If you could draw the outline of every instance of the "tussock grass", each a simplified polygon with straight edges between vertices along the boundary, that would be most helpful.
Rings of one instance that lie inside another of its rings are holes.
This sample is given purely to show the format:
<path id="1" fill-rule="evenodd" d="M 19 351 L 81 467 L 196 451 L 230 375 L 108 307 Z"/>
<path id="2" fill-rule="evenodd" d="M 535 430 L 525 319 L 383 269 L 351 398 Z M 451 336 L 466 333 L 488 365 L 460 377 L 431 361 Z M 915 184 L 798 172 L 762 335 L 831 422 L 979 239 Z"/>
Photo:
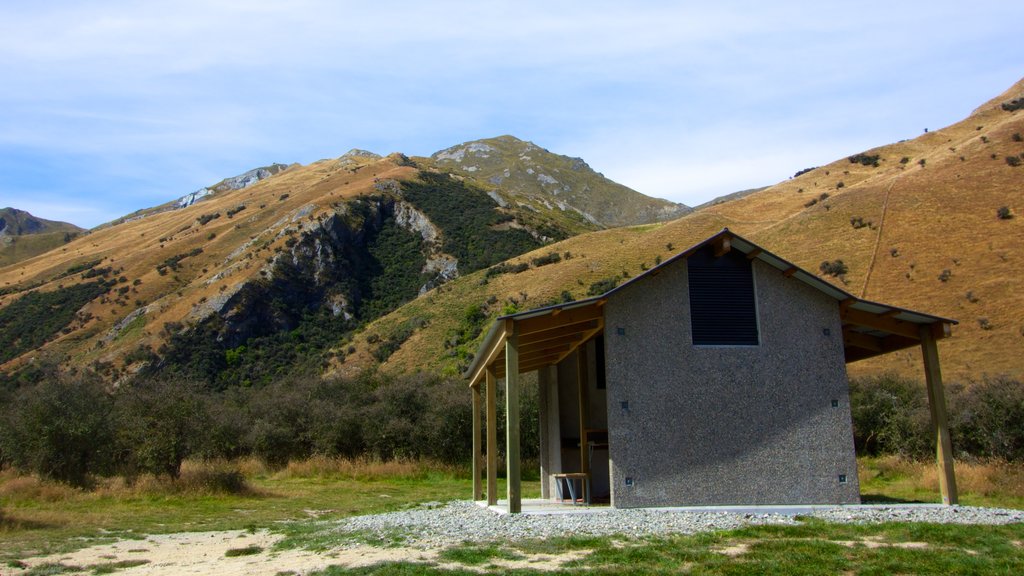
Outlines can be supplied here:
<path id="1" fill-rule="evenodd" d="M 386 461 L 370 458 L 358 458 L 354 459 L 320 456 L 313 456 L 300 461 L 292 461 L 282 470 L 274 474 L 274 478 L 282 479 L 289 478 L 345 478 L 359 480 L 367 480 L 391 478 L 414 479 L 424 479 L 434 475 L 454 476 L 466 473 L 461 467 L 420 459 L 403 459 Z"/>
<path id="2" fill-rule="evenodd" d="M 98 499 L 110 499 L 165 495 L 188 495 L 197 496 L 221 494 L 258 495 L 248 484 L 246 478 L 237 465 L 221 461 L 210 462 L 188 461 L 183 464 L 180 476 L 175 479 L 147 474 L 131 478 L 117 477 L 96 479 L 90 489 L 77 488 L 33 475 L 21 475 L 10 468 L 0 472 L 0 498 L 9 498 L 13 500 L 29 500 L 52 503 L 85 498 Z"/>
<path id="3" fill-rule="evenodd" d="M 234 548 L 226 550 L 225 555 L 227 557 L 234 557 L 254 555 L 261 553 L 263 550 L 261 546 L 251 545 L 241 548 Z"/>
<path id="4" fill-rule="evenodd" d="M 858 471 L 862 493 L 866 502 L 882 500 L 937 501 L 939 492 L 938 471 L 934 461 L 918 461 L 896 456 L 885 456 L 874 458 L 859 458 Z M 984 461 L 955 461 L 955 471 L 961 503 L 973 505 L 1024 508 L 1024 462 L 1008 462 L 1000 460 Z"/>

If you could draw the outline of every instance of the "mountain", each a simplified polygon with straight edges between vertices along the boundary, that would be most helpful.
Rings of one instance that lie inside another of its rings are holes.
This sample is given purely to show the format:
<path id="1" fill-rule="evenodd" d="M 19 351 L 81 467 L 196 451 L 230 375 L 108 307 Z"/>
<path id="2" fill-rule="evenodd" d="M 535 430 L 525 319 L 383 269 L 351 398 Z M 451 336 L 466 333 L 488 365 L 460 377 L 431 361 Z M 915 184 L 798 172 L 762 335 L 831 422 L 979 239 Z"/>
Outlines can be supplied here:
<path id="1" fill-rule="evenodd" d="M 275 163 L 270 165 L 256 168 L 233 177 L 226 178 L 208 187 L 203 187 L 183 196 L 155 207 L 148 208 L 137 211 L 106 224 L 104 226 L 117 225 L 128 221 L 135 220 L 163 212 L 187 207 L 207 199 L 219 193 L 243 189 L 271 176 L 275 175 L 289 166 Z"/>
<path id="2" fill-rule="evenodd" d="M 437 292 L 454 279 L 578 233 L 603 229 L 608 218 L 601 204 L 622 205 L 634 223 L 672 215 L 685 207 L 649 198 L 606 179 L 581 163 L 572 171 L 566 159 L 510 137 L 492 140 L 506 150 L 509 174 L 530 170 L 565 183 L 555 191 L 544 178 L 533 187 L 521 182 L 512 188 L 474 174 L 464 164 L 450 165 L 444 152 L 429 158 L 410 158 L 398 152 L 384 157 L 361 149 L 305 166 L 276 164 L 247 172 L 156 207 L 130 214 L 52 251 L 0 269 L 0 363 L 7 372 L 19 371 L 41 356 L 56 359 L 67 368 L 90 369 L 115 382 L 139 372 L 172 372 L 202 379 L 215 386 L 268 381 L 287 371 L 319 371 L 345 358 L 352 335 L 358 328 L 424 293 Z M 527 149 L 535 149 L 533 159 L 520 159 Z M 601 200 L 588 204 L 587 193 Z M 390 339 L 381 345 L 398 347 Z"/>
<path id="3" fill-rule="evenodd" d="M 646 196 L 612 181 L 595 171 L 582 159 L 554 154 L 536 144 L 507 135 L 499 137 L 468 142 L 437 152 L 429 158 L 436 167 L 474 179 L 483 187 L 492 190 L 492 197 L 502 205 L 513 203 L 539 210 L 556 206 L 562 210 L 574 210 L 594 225 L 603 228 L 671 220 L 691 211 L 688 206 Z"/>
<path id="4" fill-rule="evenodd" d="M 24 211 L 8 207 L 0 210 L 0 268 L 32 257 L 52 249 L 71 240 L 76 236 L 86 231 L 70 223 L 46 220 Z"/>
<path id="5" fill-rule="evenodd" d="M 1024 377 L 1020 351 L 1024 341 L 1024 217 L 1024 165 L 1024 84 L 1023 80 L 954 125 L 904 141 L 854 153 L 823 166 L 802 170 L 789 180 L 714 202 L 669 223 L 612 229 L 579 235 L 514 259 L 505 266 L 466 276 L 369 324 L 353 342 L 344 362 L 334 362 L 332 370 L 351 373 L 378 364 L 380 343 L 401 339 L 402 345 L 387 357 L 382 367 L 392 371 L 438 370 L 454 375 L 466 366 L 488 322 L 504 311 L 533 308 L 598 292 L 727 227 L 810 271 L 820 271 L 823 263 L 842 260 L 848 271 L 840 276 L 821 275 L 855 295 L 960 320 L 951 337 L 939 345 L 947 378 L 964 381 L 990 373 Z M 921 379 L 920 353 L 909 350 L 849 365 L 853 375 L 891 371 Z"/>

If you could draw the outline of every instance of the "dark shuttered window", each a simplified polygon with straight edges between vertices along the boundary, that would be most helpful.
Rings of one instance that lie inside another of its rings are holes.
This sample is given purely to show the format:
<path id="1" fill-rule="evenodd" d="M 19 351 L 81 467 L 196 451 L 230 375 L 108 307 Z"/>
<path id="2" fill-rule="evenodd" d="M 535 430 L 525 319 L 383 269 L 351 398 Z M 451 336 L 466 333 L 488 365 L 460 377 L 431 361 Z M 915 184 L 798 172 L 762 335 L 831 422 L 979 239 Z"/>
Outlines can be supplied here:
<path id="1" fill-rule="evenodd" d="M 692 333 L 694 345 L 755 345 L 759 343 L 753 278 L 751 262 L 740 252 L 733 250 L 719 257 L 715 257 L 712 248 L 708 246 L 690 256 L 687 260 Z"/>

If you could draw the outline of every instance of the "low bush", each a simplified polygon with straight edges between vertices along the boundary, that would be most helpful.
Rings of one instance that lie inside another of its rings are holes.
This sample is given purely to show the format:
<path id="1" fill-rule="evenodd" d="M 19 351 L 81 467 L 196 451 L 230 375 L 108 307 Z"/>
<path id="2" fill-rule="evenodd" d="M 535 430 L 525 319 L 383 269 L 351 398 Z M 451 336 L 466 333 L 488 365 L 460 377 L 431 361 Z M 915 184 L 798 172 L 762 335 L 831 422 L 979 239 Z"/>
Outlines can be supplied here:
<path id="1" fill-rule="evenodd" d="M 879 167 L 879 163 L 880 155 L 877 154 L 871 155 L 860 153 L 849 157 L 848 160 L 852 163 L 856 164 L 857 163 L 867 166 Z"/>
<path id="2" fill-rule="evenodd" d="M 588 289 L 587 294 L 589 296 L 596 296 L 601 295 L 615 288 L 618 284 L 620 278 L 617 276 L 602 279 L 592 283 Z"/>
<path id="3" fill-rule="evenodd" d="M 997 216 L 999 219 L 1006 220 L 1013 218 L 1013 214 L 1008 206 L 1001 206 L 997 211 Z"/>
<path id="4" fill-rule="evenodd" d="M 1001 108 L 1005 111 L 1012 112 L 1017 110 L 1024 109 L 1024 98 L 1017 98 L 1001 104 Z"/>
<path id="5" fill-rule="evenodd" d="M 824 261 L 820 264 L 819 268 L 822 273 L 826 275 L 838 277 L 844 275 L 848 272 L 848 268 L 843 261 L 838 259 L 833 261 Z"/>
<path id="6" fill-rule="evenodd" d="M 934 443 L 926 388 L 923 383 L 891 375 L 850 379 L 850 398 L 856 450 L 861 455 L 895 454 L 913 458 L 930 458 L 934 456 Z M 986 377 L 980 380 L 961 384 L 954 383 L 946 385 L 946 394 L 950 431 L 955 456 L 959 459 L 991 459 L 1014 462 L 1024 462 L 1024 383 L 1005 377 Z"/>
<path id="7" fill-rule="evenodd" d="M 560 262 L 561 262 L 562 258 L 560 254 L 556 252 L 551 252 L 551 253 L 538 257 L 532 259 L 531 262 L 534 267 L 539 267 Z"/>

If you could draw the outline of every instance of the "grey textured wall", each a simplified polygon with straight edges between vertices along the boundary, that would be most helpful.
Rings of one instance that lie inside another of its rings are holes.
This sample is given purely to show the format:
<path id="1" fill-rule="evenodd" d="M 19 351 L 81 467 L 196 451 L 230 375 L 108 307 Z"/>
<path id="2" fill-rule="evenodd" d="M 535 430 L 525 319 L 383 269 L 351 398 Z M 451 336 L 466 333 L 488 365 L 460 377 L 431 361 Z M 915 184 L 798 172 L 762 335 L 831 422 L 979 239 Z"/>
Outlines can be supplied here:
<path id="1" fill-rule="evenodd" d="M 655 276 L 646 278 L 613 295 L 605 306 L 605 330 L 612 493 L 613 505 L 621 508 L 675 505 L 837 503 L 860 502 L 838 303 L 830 298 L 760 262 L 754 260 L 754 275 L 761 345 L 746 347 L 694 347 L 691 338 L 686 262 L 681 260 Z"/>

